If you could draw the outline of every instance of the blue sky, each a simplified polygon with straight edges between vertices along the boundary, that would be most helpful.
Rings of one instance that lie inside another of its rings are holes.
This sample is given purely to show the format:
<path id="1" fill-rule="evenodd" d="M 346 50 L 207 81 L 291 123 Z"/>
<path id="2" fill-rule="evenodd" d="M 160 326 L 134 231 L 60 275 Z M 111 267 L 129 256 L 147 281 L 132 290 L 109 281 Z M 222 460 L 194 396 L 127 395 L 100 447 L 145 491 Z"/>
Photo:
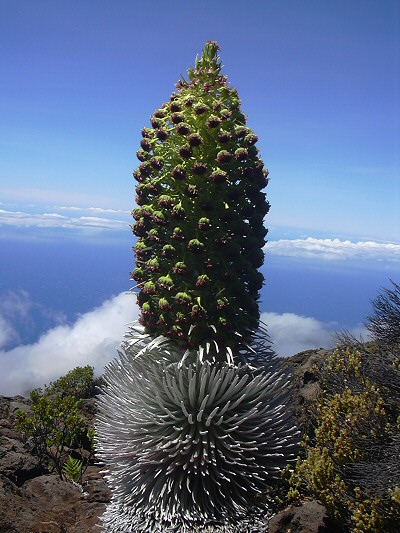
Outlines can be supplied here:
<path id="1" fill-rule="evenodd" d="M 332 277 L 352 268 L 352 279 L 379 271 L 391 278 L 400 270 L 400 9 L 399 1 L 246 0 L 203 0 L 199 1 L 175 0 L 119 1 L 0 0 L 0 265 L 2 242 L 70 243 L 133 246 L 129 226 L 135 197 L 132 172 L 138 163 L 135 156 L 141 138 L 140 131 L 154 110 L 169 99 L 180 76 L 192 65 L 208 39 L 219 41 L 224 72 L 238 90 L 249 124 L 259 136 L 259 148 L 271 178 L 267 191 L 272 208 L 265 221 L 269 231 L 266 268 L 281 265 L 306 265 Z M 302 338 L 295 346 L 281 348 L 288 353 L 307 346 L 307 339 L 322 343 L 334 326 L 321 322 L 310 299 L 309 307 L 283 305 L 268 309 L 271 326 L 277 338 L 285 339 L 288 326 Z M 17 360 L 12 350 L 21 349 L 17 324 L 36 304 L 28 287 L 12 284 L 2 271 L 3 304 L 0 308 L 0 347 L 6 346 L 2 360 Z M 53 327 L 71 328 L 57 332 L 79 338 L 80 319 L 66 324 L 62 318 L 65 308 L 51 306 L 59 320 Z M 138 311 L 122 310 L 120 296 L 108 291 L 115 324 Z M 110 320 L 99 301 L 88 318 Z M 377 277 L 371 274 L 369 292 L 364 294 L 365 302 L 375 294 Z M 120 325 L 108 336 L 114 341 L 120 337 Z M 53 339 L 51 329 L 42 332 L 45 343 Z M 303 283 L 293 276 L 290 286 Z M 25 349 L 34 357 L 33 343 Z M 128 273 L 132 264 L 119 266 Z M 89 309 L 81 309 L 82 320 Z M 271 286 L 271 292 L 285 291 Z"/>
<path id="2" fill-rule="evenodd" d="M 134 197 L 132 175 L 141 128 L 148 123 L 151 112 L 168 99 L 180 74 L 184 74 L 209 38 L 220 42 L 223 65 L 232 85 L 238 88 L 250 126 L 259 134 L 261 152 L 272 178 L 268 191 L 272 207 L 268 220 L 271 240 L 304 236 L 399 242 L 400 234 L 400 118 L 400 4 L 396 1 L 247 1 L 229 0 L 192 2 L 181 0 L 136 2 L 127 0 L 78 2 L 35 0 L 16 2 L 4 0 L 0 3 L 1 136 L 0 197 L 3 210 L 69 215 L 58 207 L 87 207 L 131 211 Z"/>

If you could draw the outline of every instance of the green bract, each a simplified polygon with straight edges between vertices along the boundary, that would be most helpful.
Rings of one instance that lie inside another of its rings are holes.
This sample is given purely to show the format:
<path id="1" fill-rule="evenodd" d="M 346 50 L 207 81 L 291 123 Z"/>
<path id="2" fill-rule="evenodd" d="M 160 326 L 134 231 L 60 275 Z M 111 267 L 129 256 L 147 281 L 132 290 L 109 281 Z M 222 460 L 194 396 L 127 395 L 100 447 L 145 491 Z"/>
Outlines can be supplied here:
<path id="1" fill-rule="evenodd" d="M 258 137 L 247 127 L 236 89 L 229 87 L 218 56 L 219 46 L 214 42 L 208 42 L 194 69 L 189 70 L 189 80 L 182 79 L 177 85 L 178 89 L 164 105 L 153 114 L 150 128 L 143 128 L 141 146 L 137 154 L 141 162 L 134 175 L 138 182 L 133 232 L 139 238 L 135 249 L 137 267 L 132 274 L 140 290 L 138 302 L 142 310 L 141 321 L 150 335 L 164 335 L 177 341 L 183 347 L 196 347 L 214 339 L 221 347 L 235 347 L 241 340 L 245 341 L 258 326 L 259 312 L 257 302 L 263 278 L 256 270 L 262 265 L 266 231 L 262 222 L 270 207 L 262 190 L 268 183 L 268 174 L 255 146 Z"/>

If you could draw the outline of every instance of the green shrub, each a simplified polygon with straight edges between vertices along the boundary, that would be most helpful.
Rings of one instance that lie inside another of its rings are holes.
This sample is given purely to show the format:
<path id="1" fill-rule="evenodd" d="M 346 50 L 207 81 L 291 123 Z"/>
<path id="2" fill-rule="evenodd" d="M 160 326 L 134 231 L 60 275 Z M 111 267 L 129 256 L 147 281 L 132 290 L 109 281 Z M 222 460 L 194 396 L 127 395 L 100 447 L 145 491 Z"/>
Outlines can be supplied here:
<path id="1" fill-rule="evenodd" d="M 400 475 L 397 458 L 400 446 L 399 427 L 396 420 L 399 405 L 397 397 L 397 411 L 389 406 L 388 397 L 394 394 L 388 387 L 379 386 L 368 377 L 368 358 L 373 356 L 372 352 L 364 353 L 352 347 L 342 347 L 334 351 L 320 371 L 321 394 L 310 412 L 312 429 L 303 441 L 304 453 L 289 476 L 289 499 L 295 500 L 306 495 L 310 495 L 322 501 L 339 525 L 358 533 L 398 531 L 400 516 L 400 505 L 398 499 L 398 486 Z"/>
<path id="2" fill-rule="evenodd" d="M 64 395 L 72 395 L 78 398 L 88 398 L 94 395 L 96 383 L 94 376 L 94 368 L 89 365 L 82 367 L 77 367 L 55 381 L 51 383 L 47 390 L 48 393 L 54 393 Z"/>
<path id="3" fill-rule="evenodd" d="M 93 378 L 93 371 L 92 367 L 77 368 L 62 377 L 43 390 L 39 388 L 30 392 L 31 406 L 30 412 L 17 411 L 16 428 L 28 438 L 31 438 L 35 450 L 44 466 L 49 466 L 52 471 L 56 470 L 62 480 L 65 473 L 63 467 L 65 459 L 72 449 L 79 449 L 81 453 L 85 443 L 90 442 L 90 456 L 85 459 L 81 470 L 80 481 L 84 470 L 87 466 L 93 450 L 93 428 L 88 427 L 87 422 L 80 412 L 80 399 L 72 393 L 76 392 L 78 396 L 84 397 L 89 392 Z"/>

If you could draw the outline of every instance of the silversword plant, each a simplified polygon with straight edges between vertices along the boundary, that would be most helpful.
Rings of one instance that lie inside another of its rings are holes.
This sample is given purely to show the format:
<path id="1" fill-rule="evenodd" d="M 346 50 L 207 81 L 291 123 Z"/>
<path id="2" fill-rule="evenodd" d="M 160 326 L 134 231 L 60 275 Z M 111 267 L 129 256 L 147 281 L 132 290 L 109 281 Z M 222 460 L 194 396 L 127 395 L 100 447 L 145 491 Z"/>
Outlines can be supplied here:
<path id="1" fill-rule="evenodd" d="M 268 174 L 256 149 L 257 137 L 247 126 L 236 90 L 231 88 L 222 74 L 217 43 L 209 42 L 186 80 L 182 79 L 168 102 L 152 114 L 151 127 L 143 128 L 141 146 L 137 154 L 141 162 L 134 174 L 137 181 L 133 231 L 138 238 L 135 248 L 137 264 L 132 276 L 137 283 L 140 323 L 128 331 L 118 359 L 108 365 L 104 377 L 106 385 L 101 399 L 97 428 L 99 457 L 107 464 L 106 476 L 114 496 L 103 517 L 104 530 L 114 533 L 175 531 L 181 533 L 215 531 L 236 532 L 265 529 L 270 512 L 267 499 L 255 499 L 278 479 L 282 467 L 295 458 L 298 438 L 288 401 L 290 397 L 290 377 L 270 348 L 267 334 L 259 322 L 258 300 L 264 277 L 257 269 L 262 265 L 266 231 L 262 220 L 270 207 L 262 190 L 268 183 Z"/>

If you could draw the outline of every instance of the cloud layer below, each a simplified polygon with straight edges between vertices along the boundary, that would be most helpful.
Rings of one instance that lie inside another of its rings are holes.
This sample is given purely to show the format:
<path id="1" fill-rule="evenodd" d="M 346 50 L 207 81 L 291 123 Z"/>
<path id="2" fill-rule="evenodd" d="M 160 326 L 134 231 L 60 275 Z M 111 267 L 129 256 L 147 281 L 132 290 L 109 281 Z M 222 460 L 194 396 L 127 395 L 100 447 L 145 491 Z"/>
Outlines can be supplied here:
<path id="1" fill-rule="evenodd" d="M 101 373 L 105 365 L 115 357 L 129 323 L 137 319 L 138 309 L 131 294 L 122 293 L 104 302 L 101 306 L 83 314 L 73 325 L 59 325 L 45 332 L 35 344 L 21 345 L 9 350 L 0 350 L 0 358 L 2 370 L 0 378 L 0 394 L 5 395 L 27 394 L 32 388 L 44 385 L 66 373 L 75 367 L 89 364 L 94 366 L 97 374 Z M 307 349 L 332 346 L 334 342 L 333 335 L 335 325 L 325 324 L 309 317 L 304 317 L 289 313 L 280 314 L 274 313 L 262 313 L 262 319 L 267 325 L 275 351 L 281 356 L 289 356 Z M 0 315 L 0 343 L 5 346 L 10 337 L 15 334 L 12 322 L 9 317 Z"/>
<path id="2" fill-rule="evenodd" d="M 280 240 L 268 242 L 265 247 L 265 251 L 274 255 L 298 257 L 340 261 L 352 259 L 365 260 L 390 261 L 400 262 L 400 244 L 390 243 L 379 243 L 372 241 L 367 241 L 353 242 L 349 240 L 342 241 L 338 239 L 319 239 L 311 237 L 304 239 Z"/>
<path id="3" fill-rule="evenodd" d="M 17 227 L 56 228 L 85 229 L 90 228 L 95 229 L 126 230 L 128 227 L 128 222 L 125 220 L 95 216 L 86 216 L 74 217 L 62 215 L 58 213 L 49 213 L 35 214 L 16 211 L 12 211 L 0 210 L 0 225 Z M 102 210 L 92 208 L 87 211 L 104 214 L 112 210 Z M 118 212 L 112 211 L 113 215 Z"/>
<path id="4" fill-rule="evenodd" d="M 25 394 L 34 387 L 41 386 L 63 375 L 76 366 L 93 365 L 98 373 L 102 372 L 104 365 L 115 357 L 117 348 L 121 342 L 128 323 L 137 318 L 137 308 L 131 295 L 124 293 L 104 302 L 100 307 L 82 315 L 73 325 L 61 325 L 51 329 L 42 335 L 38 341 L 34 344 L 18 346 L 10 350 L 0 350 L 0 358 L 2 369 L 0 380 L 0 394 L 6 395 Z M 8 322 L 4 319 L 0 327 Z M 8 323 L 10 329 L 5 331 L 13 331 Z"/>

